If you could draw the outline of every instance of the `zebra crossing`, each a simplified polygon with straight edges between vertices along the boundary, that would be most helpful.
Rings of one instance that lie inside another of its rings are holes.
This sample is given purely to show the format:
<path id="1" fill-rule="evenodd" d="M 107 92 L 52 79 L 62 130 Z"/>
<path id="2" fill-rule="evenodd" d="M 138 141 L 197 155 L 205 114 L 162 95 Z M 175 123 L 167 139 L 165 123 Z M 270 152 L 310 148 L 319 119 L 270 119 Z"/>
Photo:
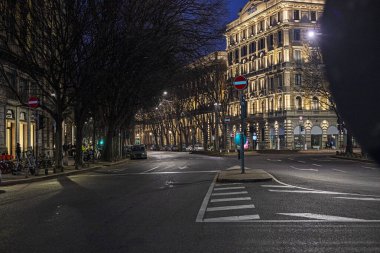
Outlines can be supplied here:
<path id="1" fill-rule="evenodd" d="M 251 197 L 249 196 L 245 186 L 241 183 L 227 183 L 219 184 L 214 181 L 211 185 L 207 193 L 197 216 L 196 222 L 247 222 L 260 219 L 259 214 L 255 213 L 255 206 Z"/>

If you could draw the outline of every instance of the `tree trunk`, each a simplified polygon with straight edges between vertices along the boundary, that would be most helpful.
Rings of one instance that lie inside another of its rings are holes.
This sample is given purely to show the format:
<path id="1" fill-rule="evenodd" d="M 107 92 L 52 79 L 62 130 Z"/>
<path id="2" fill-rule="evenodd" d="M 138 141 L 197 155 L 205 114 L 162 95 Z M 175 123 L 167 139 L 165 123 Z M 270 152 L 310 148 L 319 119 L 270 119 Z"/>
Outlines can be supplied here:
<path id="1" fill-rule="evenodd" d="M 106 136 L 104 152 L 104 160 L 107 161 L 112 161 L 113 157 L 113 142 L 114 130 L 112 125 L 109 125 L 108 128 L 108 132 L 107 130 Z"/>
<path id="2" fill-rule="evenodd" d="M 353 152 L 353 147 L 352 136 L 351 131 L 347 129 L 347 133 L 346 137 L 347 139 L 347 143 L 345 153 L 348 154 L 352 154 Z"/>
<path id="3" fill-rule="evenodd" d="M 56 173 L 58 168 L 62 173 L 64 171 L 63 164 L 62 165 L 63 160 L 63 156 L 62 137 L 62 124 L 63 120 L 62 117 L 59 116 L 55 118 L 56 125 L 55 140 L 55 166 L 53 170 L 54 173 Z"/>
<path id="4" fill-rule="evenodd" d="M 75 155 L 75 169 L 77 169 L 80 167 L 78 166 L 83 166 L 82 154 L 83 136 L 83 123 L 81 122 L 76 122 L 76 136 Z"/>

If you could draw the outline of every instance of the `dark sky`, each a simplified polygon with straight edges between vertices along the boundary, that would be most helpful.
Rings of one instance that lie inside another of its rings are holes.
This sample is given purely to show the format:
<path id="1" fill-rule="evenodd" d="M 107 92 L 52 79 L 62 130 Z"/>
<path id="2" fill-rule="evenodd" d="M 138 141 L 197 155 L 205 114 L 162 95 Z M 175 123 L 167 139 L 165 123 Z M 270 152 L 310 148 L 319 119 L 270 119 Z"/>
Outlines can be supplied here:
<path id="1" fill-rule="evenodd" d="M 250 0 L 225 0 L 227 5 L 228 12 L 229 12 L 224 19 L 224 20 L 226 24 L 229 23 L 234 20 L 237 19 L 238 15 L 238 13 L 245 5 Z M 223 36 L 219 42 L 216 47 L 216 50 L 226 50 L 225 39 Z"/>
<path id="2" fill-rule="evenodd" d="M 230 22 L 234 20 L 238 17 L 238 13 L 240 10 L 240 9 L 244 7 L 246 3 L 248 3 L 249 0 L 226 0 L 227 4 L 227 8 L 228 8 L 230 13 L 229 14 L 228 18 L 225 20 L 228 22 Z"/>

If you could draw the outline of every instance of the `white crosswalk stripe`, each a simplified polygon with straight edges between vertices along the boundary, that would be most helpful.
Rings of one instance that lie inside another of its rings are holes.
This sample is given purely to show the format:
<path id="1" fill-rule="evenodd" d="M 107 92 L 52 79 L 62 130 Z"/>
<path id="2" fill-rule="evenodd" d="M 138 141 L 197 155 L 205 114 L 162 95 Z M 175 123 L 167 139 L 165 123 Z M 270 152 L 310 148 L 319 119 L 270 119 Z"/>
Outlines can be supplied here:
<path id="1" fill-rule="evenodd" d="M 255 213 L 252 213 L 252 209 L 255 209 L 255 206 L 252 202 L 252 197 L 243 196 L 249 193 L 243 190 L 247 188 L 241 183 L 225 183 L 227 184 L 219 183 L 217 184 L 213 183 L 206 195 L 197 217 L 196 222 L 247 222 L 260 219 L 259 215 Z"/>

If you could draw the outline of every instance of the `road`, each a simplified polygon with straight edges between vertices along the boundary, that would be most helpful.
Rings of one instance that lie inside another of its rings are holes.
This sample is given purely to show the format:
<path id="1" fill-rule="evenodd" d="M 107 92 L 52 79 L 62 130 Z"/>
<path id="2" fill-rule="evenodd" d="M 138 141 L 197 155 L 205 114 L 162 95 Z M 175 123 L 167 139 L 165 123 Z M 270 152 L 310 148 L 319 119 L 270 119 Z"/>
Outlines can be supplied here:
<path id="1" fill-rule="evenodd" d="M 169 152 L 151 152 L 147 160 L 134 160 L 118 166 L 102 169 L 89 173 L 24 185 L 19 185 L 0 188 L 0 252 L 290 252 L 380 252 L 380 168 L 374 164 L 335 159 L 325 155 L 257 155 L 247 157 L 246 167 L 263 169 L 274 176 L 276 180 L 270 182 L 231 184 L 219 184 L 215 182 L 215 173 L 239 164 L 236 157 L 215 157 Z"/>

